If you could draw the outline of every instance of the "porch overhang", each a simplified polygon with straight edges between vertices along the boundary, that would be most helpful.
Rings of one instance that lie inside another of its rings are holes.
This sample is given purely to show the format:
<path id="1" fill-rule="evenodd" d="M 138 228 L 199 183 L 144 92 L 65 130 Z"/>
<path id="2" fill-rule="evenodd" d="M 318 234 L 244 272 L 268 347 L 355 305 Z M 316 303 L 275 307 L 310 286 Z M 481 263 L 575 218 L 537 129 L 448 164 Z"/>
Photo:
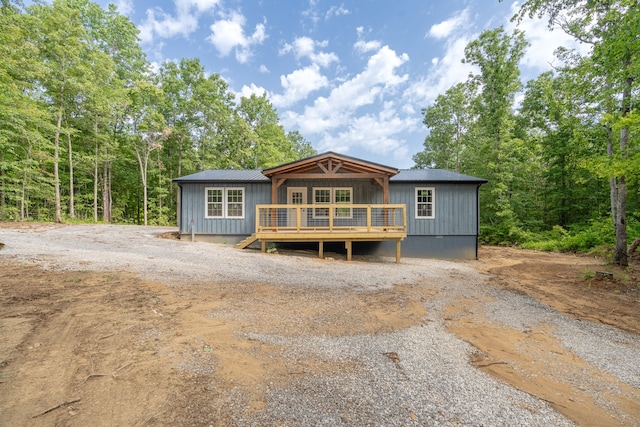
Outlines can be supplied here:
<path id="1" fill-rule="evenodd" d="M 400 171 L 395 168 L 365 161 L 348 156 L 328 152 L 322 154 L 264 170 L 263 174 L 272 180 L 272 204 L 277 204 L 277 189 L 290 179 L 312 179 L 316 180 L 335 179 L 351 180 L 356 179 L 371 179 L 383 188 L 383 204 L 389 204 L 389 179 Z"/>

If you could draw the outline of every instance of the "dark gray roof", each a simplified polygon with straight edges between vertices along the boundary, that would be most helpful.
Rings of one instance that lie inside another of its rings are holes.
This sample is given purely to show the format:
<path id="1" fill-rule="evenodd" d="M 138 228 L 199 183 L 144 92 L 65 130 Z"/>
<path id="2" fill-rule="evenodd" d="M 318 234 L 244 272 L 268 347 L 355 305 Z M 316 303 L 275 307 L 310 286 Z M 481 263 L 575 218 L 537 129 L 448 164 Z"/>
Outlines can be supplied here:
<path id="1" fill-rule="evenodd" d="M 205 181 L 226 182 L 270 182 L 270 179 L 263 175 L 261 170 L 206 170 L 201 172 L 173 179 L 176 182 L 201 182 Z"/>
<path id="2" fill-rule="evenodd" d="M 396 175 L 390 178 L 390 182 L 440 182 L 463 183 L 475 183 L 480 184 L 488 182 L 487 180 L 442 169 L 413 169 L 409 170 L 402 170 Z"/>
<path id="3" fill-rule="evenodd" d="M 413 169 L 409 170 L 400 170 L 398 174 L 390 178 L 390 182 L 440 182 L 463 183 L 475 183 L 479 184 L 488 182 L 488 180 L 441 169 Z M 172 181 L 179 182 L 270 182 L 269 178 L 263 175 L 262 170 L 208 170 L 197 173 L 177 178 Z"/>

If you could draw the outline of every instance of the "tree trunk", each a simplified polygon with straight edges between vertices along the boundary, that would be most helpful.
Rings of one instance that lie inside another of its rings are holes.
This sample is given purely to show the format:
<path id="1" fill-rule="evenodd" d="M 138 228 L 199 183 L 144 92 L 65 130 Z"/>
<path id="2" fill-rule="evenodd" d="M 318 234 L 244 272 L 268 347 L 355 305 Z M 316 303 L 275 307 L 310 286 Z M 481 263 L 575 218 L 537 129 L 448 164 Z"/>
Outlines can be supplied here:
<path id="1" fill-rule="evenodd" d="M 627 189 L 625 177 L 618 177 L 618 184 L 617 193 L 618 197 L 617 201 L 616 232 L 615 259 L 616 263 L 622 266 L 628 266 L 627 243 L 626 212 L 627 194 Z"/>
<path id="2" fill-rule="evenodd" d="M 26 149 L 26 157 L 24 163 L 23 169 L 22 186 L 21 190 L 20 211 L 20 218 L 21 222 L 25 220 L 26 191 L 28 175 L 27 172 L 27 165 L 29 160 L 31 156 L 31 142 L 27 138 L 27 143 L 28 149 Z"/>
<path id="3" fill-rule="evenodd" d="M 162 184 L 161 163 L 160 150 L 157 150 L 157 154 L 158 176 L 158 189 L 161 190 Z M 162 197 L 162 193 L 163 192 L 159 191 L 158 196 L 158 220 L 162 222 L 162 208 L 163 204 Z"/>
<path id="4" fill-rule="evenodd" d="M 55 200 L 55 223 L 62 223 L 61 214 L 61 201 L 60 190 L 59 167 L 59 142 L 62 119 L 63 113 L 60 107 L 58 111 L 57 121 L 54 139 L 54 178 Z"/>
<path id="5" fill-rule="evenodd" d="M 73 172 L 74 174 L 73 163 L 72 146 L 71 137 L 69 132 L 67 132 L 68 148 L 69 173 L 69 215 L 70 219 L 75 219 L 74 196 L 74 177 Z"/>
<path id="6" fill-rule="evenodd" d="M 144 226 L 148 226 L 147 207 L 148 209 L 147 196 L 147 177 L 148 163 L 149 151 L 145 149 L 144 155 L 144 159 L 141 154 L 139 149 L 134 150 L 139 164 L 140 170 L 140 174 L 143 186 L 143 210 Z"/>
<path id="7" fill-rule="evenodd" d="M 98 219 L 98 183 L 99 179 L 98 162 L 99 151 L 97 133 L 97 128 L 98 124 L 96 119 L 94 122 L 94 136 L 96 136 L 95 143 L 94 156 L 94 169 L 93 173 L 94 177 L 93 194 L 93 212 L 94 222 L 97 223 Z"/>
<path id="8" fill-rule="evenodd" d="M 617 215 L 616 211 L 617 199 L 617 182 L 615 177 L 611 177 L 609 181 L 610 189 L 610 211 L 612 224 L 615 230 L 616 225 L 616 221 Z M 613 145 L 612 130 L 610 126 L 607 126 L 607 156 L 612 157 L 613 155 Z"/>
<path id="9" fill-rule="evenodd" d="M 111 223 L 111 199 L 110 176 L 110 163 L 107 159 L 103 163 L 102 191 L 103 211 L 103 221 L 107 223 Z"/>
<path id="10" fill-rule="evenodd" d="M 616 243 L 615 260 L 620 266 L 628 266 L 626 215 L 627 194 L 626 177 L 622 176 L 618 178 L 617 198 L 616 233 Z M 630 105 L 632 86 L 634 78 L 629 76 L 625 81 L 621 103 L 622 119 L 626 118 L 631 109 Z M 620 129 L 620 141 L 619 145 L 621 158 L 626 159 L 628 156 L 629 128 L 627 124 Z"/>

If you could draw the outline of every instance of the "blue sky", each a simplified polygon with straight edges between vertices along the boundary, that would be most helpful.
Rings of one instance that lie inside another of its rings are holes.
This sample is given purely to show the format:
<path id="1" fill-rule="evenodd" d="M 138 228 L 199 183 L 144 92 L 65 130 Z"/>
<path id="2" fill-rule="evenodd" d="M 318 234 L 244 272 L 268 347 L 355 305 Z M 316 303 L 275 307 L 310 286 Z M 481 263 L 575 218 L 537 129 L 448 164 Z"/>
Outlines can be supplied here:
<path id="1" fill-rule="evenodd" d="M 126 15 L 139 27 L 142 46 L 151 62 L 156 66 L 164 61 L 198 57 L 208 73 L 219 73 L 238 96 L 265 92 L 277 110 L 286 131 L 298 130 L 319 152 L 333 151 L 400 168 L 413 166 L 412 156 L 421 150 L 428 129 L 422 124 L 421 109 L 430 105 L 437 96 L 475 71 L 471 65 L 461 63 L 464 47 L 484 30 L 503 25 L 510 32 L 514 27 L 510 20 L 518 6 L 517 2 L 490 0 L 438 0 L 352 1 L 306 0 L 294 1 L 272 0 L 253 1 L 235 0 L 156 0 L 153 7 L 143 0 L 119 0 L 116 4 L 122 14 Z M 572 41 L 559 30 L 549 32 L 545 21 L 524 21 L 519 27 L 526 32 L 531 45 L 521 64 L 524 79 L 535 77 L 554 62 L 553 51 L 560 45 L 573 47 Z"/>

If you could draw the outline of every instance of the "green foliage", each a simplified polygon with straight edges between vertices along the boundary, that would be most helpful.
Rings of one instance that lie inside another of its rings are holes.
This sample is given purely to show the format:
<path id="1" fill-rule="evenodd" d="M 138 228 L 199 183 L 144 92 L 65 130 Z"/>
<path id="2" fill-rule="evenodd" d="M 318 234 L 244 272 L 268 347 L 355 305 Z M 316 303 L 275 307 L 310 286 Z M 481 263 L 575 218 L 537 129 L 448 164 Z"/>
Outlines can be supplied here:
<path id="1" fill-rule="evenodd" d="M 640 236 L 638 225 L 640 208 L 640 114 L 637 109 L 640 79 L 640 39 L 637 35 L 640 24 L 640 10 L 634 1 L 618 0 L 604 2 L 573 0 L 525 0 L 514 20 L 519 21 L 525 16 L 549 19 L 549 27 L 558 28 L 593 47 L 586 56 L 564 48 L 558 50 L 559 66 L 526 83 L 522 101 L 516 104 L 515 95 L 521 92 L 518 64 L 526 46 L 524 35 L 517 31 L 510 35 L 501 28 L 485 31 L 465 48 L 465 61 L 478 66 L 481 73 L 471 76 L 466 85 L 476 91 L 460 98 L 461 85 L 454 86 L 438 97 L 433 105 L 423 109 L 424 123 L 428 128 L 424 151 L 413 156 L 417 167 L 443 167 L 456 170 L 459 163 L 461 172 L 486 178 L 490 181 L 480 189 L 481 223 L 480 240 L 484 243 L 522 246 L 539 250 L 576 251 L 610 251 L 614 245 L 616 262 L 625 263 L 627 242 Z M 462 115 L 465 119 L 464 127 L 456 127 Z"/>
<path id="2" fill-rule="evenodd" d="M 520 245 L 525 248 L 546 251 L 577 252 L 590 252 L 599 247 L 604 246 L 611 246 L 614 242 L 615 237 L 613 228 L 609 220 L 592 221 L 587 224 L 578 224 L 574 225 L 568 230 L 556 225 L 552 230 L 531 235 L 529 240 Z"/>
<path id="3" fill-rule="evenodd" d="M 0 9 L 0 203 L 0 220 L 49 220 L 170 224 L 175 221 L 177 190 L 172 178 L 211 168 L 244 168 L 267 167 L 316 154 L 311 145 L 297 132 L 285 133 L 276 111 L 265 95 L 243 98 L 238 105 L 226 82 L 217 74 L 207 75 L 197 58 L 164 63 L 157 73 L 152 72 L 138 41 L 138 31 L 134 23 L 119 13 L 113 4 L 104 9 L 90 0 L 56 0 L 50 3 L 34 2 L 27 8 L 7 6 Z"/>

